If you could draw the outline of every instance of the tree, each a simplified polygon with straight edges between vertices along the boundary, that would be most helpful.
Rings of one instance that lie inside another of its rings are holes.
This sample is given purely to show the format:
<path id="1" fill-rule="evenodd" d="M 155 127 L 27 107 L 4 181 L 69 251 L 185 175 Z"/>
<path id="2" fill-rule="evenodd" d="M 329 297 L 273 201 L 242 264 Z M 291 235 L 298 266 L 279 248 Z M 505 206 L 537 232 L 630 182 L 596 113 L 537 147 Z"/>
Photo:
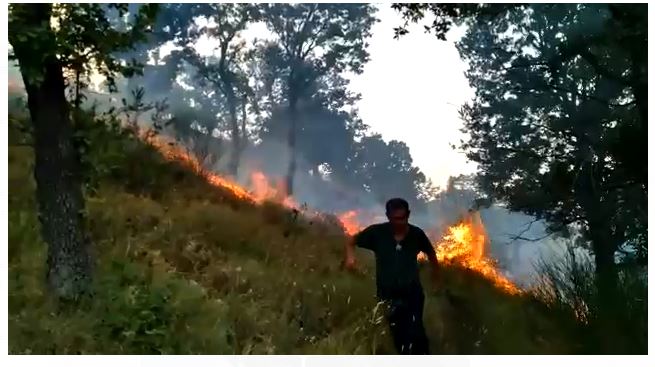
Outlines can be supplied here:
<path id="1" fill-rule="evenodd" d="M 197 73 L 201 81 L 208 82 L 217 88 L 226 100 L 228 111 L 231 131 L 232 149 L 230 162 L 228 170 L 233 176 L 237 175 L 242 145 L 240 141 L 245 139 L 245 125 L 240 137 L 237 107 L 241 104 L 245 106 L 248 96 L 252 93 L 248 87 L 248 82 L 240 64 L 244 63 L 245 49 L 245 41 L 239 39 L 240 33 L 245 30 L 248 24 L 258 18 L 258 10 L 256 6 L 249 4 L 209 4 L 202 7 L 201 11 L 206 17 L 209 24 L 198 29 L 192 41 L 196 41 L 198 36 L 205 35 L 217 40 L 218 57 L 207 60 L 203 60 L 192 47 L 187 46 L 186 51 L 189 60 L 197 69 Z"/>
<path id="2" fill-rule="evenodd" d="M 470 66 L 467 76 L 476 91 L 476 99 L 462 110 L 466 131 L 472 138 L 462 146 L 468 151 L 468 157 L 479 164 L 482 188 L 494 198 L 507 202 L 511 210 L 519 210 L 550 222 L 555 230 L 562 230 L 575 223 L 587 233 L 594 255 L 599 288 L 608 300 L 612 297 L 617 277 L 615 253 L 626 245 L 634 246 L 641 255 L 646 253 L 647 186 L 646 175 L 647 130 L 646 126 L 647 106 L 645 98 L 647 67 L 645 55 L 647 20 L 645 8 L 619 4 L 535 5 L 505 5 L 481 18 L 480 7 L 470 10 L 460 21 L 466 21 L 470 29 L 457 47 Z"/>
<path id="3" fill-rule="evenodd" d="M 349 185 L 363 191 L 373 195 L 379 204 L 384 204 L 389 198 L 401 196 L 405 198 L 416 213 L 424 211 L 426 202 L 419 190 L 427 182 L 424 174 L 416 167 L 412 166 L 412 159 L 407 146 L 402 142 L 393 140 L 386 144 L 379 134 L 363 137 L 360 142 L 355 144 L 354 153 L 350 160 L 347 173 L 351 178 L 347 181 Z"/>
<path id="4" fill-rule="evenodd" d="M 161 94 L 170 92 L 181 69 L 184 55 L 181 51 L 176 49 L 166 56 L 162 56 L 160 48 L 165 45 L 170 44 L 181 48 L 192 35 L 192 24 L 203 4 L 177 3 L 179 4 L 160 4 L 151 30 L 146 36 L 143 42 L 135 44 L 133 48 L 112 53 L 116 58 L 125 62 L 134 60 L 144 66 L 142 75 L 133 76 L 126 80 L 126 85 L 123 92 L 128 92 L 143 87 L 154 98 Z M 116 28 L 122 30 L 128 29 L 139 11 L 140 4 L 133 3 L 128 5 L 128 14 L 121 14 L 107 5 L 107 16 L 112 25 Z"/>
<path id="5" fill-rule="evenodd" d="M 94 66 L 111 81 L 116 73 L 130 74 L 138 70 L 138 64 L 121 65 L 110 55 L 113 51 L 129 49 L 135 42 L 141 39 L 156 11 L 156 6 L 142 6 L 130 30 L 118 31 L 110 26 L 102 6 L 97 4 L 11 4 L 9 8 L 9 40 L 13 50 L 12 57 L 18 61 L 28 98 L 28 107 L 33 126 L 35 163 L 34 173 L 37 186 L 37 198 L 42 237 L 48 246 L 47 269 L 47 283 L 54 296 L 63 300 L 75 300 L 90 290 L 92 265 L 90 254 L 90 242 L 84 227 L 84 200 L 81 188 L 78 153 L 73 143 L 74 129 L 69 113 L 70 108 L 65 96 L 66 82 L 63 70 Z M 126 5 L 113 5 L 120 12 L 126 12 Z"/>
<path id="6" fill-rule="evenodd" d="M 391 7 L 401 13 L 404 20 L 404 24 L 394 28 L 394 38 L 398 38 L 409 33 L 407 28 L 410 23 L 417 23 L 425 18 L 426 13 L 431 13 L 435 19 L 429 25 L 423 24 L 425 32 L 432 33 L 440 40 L 444 41 L 453 25 L 461 25 L 472 20 L 483 22 L 504 15 L 509 10 L 516 8 L 522 8 L 522 5 L 516 4 L 474 3 L 463 4 L 451 3 L 394 3 Z"/>
<path id="7" fill-rule="evenodd" d="M 366 39 L 370 36 L 370 29 L 375 20 L 373 16 L 373 7 L 367 4 L 269 4 L 263 6 L 263 18 L 269 28 L 278 38 L 276 42 L 269 43 L 265 52 L 272 71 L 271 81 L 279 79 L 289 113 L 289 126 L 287 142 L 290 150 L 290 157 L 286 183 L 286 188 L 289 195 L 293 194 L 293 178 L 296 168 L 296 157 L 299 101 L 304 98 L 309 87 L 321 76 L 329 72 L 338 73 L 345 71 L 361 72 L 364 64 L 368 59 Z"/>
<path id="8" fill-rule="evenodd" d="M 347 90 L 347 82 L 338 76 L 328 74 L 315 81 L 305 94 L 307 97 L 297 110 L 297 121 L 301 122 L 296 133 L 297 142 L 296 156 L 301 157 L 309 164 L 310 168 L 316 175 L 321 165 L 327 165 L 334 169 L 338 175 L 352 151 L 357 116 L 355 111 L 342 111 L 356 99 Z M 288 108 L 276 105 L 271 112 L 269 117 L 263 121 L 260 137 L 263 142 L 284 142 L 288 134 L 290 117 Z"/>

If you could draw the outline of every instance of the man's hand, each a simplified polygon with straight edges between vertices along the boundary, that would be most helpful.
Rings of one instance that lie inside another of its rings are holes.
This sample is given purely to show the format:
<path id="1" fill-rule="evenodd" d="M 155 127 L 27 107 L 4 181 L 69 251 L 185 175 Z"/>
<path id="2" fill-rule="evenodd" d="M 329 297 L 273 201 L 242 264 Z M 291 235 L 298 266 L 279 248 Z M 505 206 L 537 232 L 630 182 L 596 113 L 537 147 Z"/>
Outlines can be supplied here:
<path id="1" fill-rule="evenodd" d="M 345 256 L 344 265 L 345 269 L 353 271 L 354 270 L 356 270 L 357 264 L 356 258 L 353 256 L 349 254 Z"/>
<path id="2" fill-rule="evenodd" d="M 345 269 L 351 271 L 356 269 L 355 246 L 354 238 L 350 237 L 345 245 L 345 250 L 344 255 L 345 255 L 343 264 Z"/>

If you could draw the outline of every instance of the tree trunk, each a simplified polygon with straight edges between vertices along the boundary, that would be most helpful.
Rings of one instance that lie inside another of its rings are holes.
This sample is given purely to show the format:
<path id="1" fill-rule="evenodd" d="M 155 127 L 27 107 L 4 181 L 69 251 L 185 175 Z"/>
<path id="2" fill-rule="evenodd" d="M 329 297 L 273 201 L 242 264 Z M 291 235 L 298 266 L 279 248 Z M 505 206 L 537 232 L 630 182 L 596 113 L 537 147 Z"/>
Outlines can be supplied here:
<path id="1" fill-rule="evenodd" d="M 589 162 L 584 164 L 581 170 L 577 181 L 576 194 L 578 200 L 584 212 L 587 219 L 590 237 L 594 254 L 596 279 L 599 293 L 602 299 L 610 300 L 616 296 L 615 292 L 618 280 L 617 275 L 617 270 L 614 255 L 618 246 L 616 238 L 611 229 L 611 217 L 604 208 L 600 195 L 598 195 L 593 182 L 592 171 L 592 163 Z"/>
<path id="2" fill-rule="evenodd" d="M 74 105 L 76 112 L 78 111 L 81 105 L 81 101 L 80 80 L 80 73 L 81 73 L 79 69 L 76 69 L 75 72 L 76 79 L 75 86 L 75 94 Z"/>
<path id="3" fill-rule="evenodd" d="M 289 115 L 290 121 L 288 134 L 289 156 L 289 163 L 286 181 L 286 196 L 293 196 L 293 180 L 296 169 L 297 162 L 296 161 L 296 136 L 297 114 L 297 98 L 294 92 L 292 90 L 289 100 Z"/>
<path id="4" fill-rule="evenodd" d="M 45 43 L 38 46 L 12 39 L 12 44 L 19 63 L 28 98 L 28 107 L 34 128 L 35 178 L 37 188 L 36 193 L 43 240 L 48 245 L 47 262 L 47 284 L 51 292 L 60 300 L 75 300 L 90 290 L 92 265 L 90 255 L 90 242 L 85 232 L 83 215 L 84 204 L 79 173 L 79 161 L 73 143 L 73 129 L 65 94 L 65 84 L 61 66 L 53 51 L 46 55 L 33 55 L 34 50 L 55 50 L 54 35 L 49 27 L 51 4 L 27 4 L 23 10 L 25 15 L 24 21 L 43 34 L 39 40 Z"/>
<path id="5" fill-rule="evenodd" d="M 243 97 L 242 106 L 242 111 L 241 130 L 240 145 L 239 150 L 241 155 L 247 146 L 248 144 L 248 136 L 246 128 L 247 122 L 247 97 L 245 96 Z"/>
<path id="6" fill-rule="evenodd" d="M 618 244 L 613 243 L 613 237 L 608 229 L 609 223 L 598 223 L 590 223 L 590 236 L 594 253 L 596 276 L 598 285 L 598 289 L 604 299 L 611 299 L 616 297 L 617 277 L 617 268 L 614 255 Z"/>
<path id="7" fill-rule="evenodd" d="M 236 98 L 230 84 L 226 85 L 228 107 L 230 116 L 232 147 L 232 151 L 228 169 L 230 174 L 234 177 L 237 176 L 240 157 L 240 149 L 239 124 L 236 109 Z"/>

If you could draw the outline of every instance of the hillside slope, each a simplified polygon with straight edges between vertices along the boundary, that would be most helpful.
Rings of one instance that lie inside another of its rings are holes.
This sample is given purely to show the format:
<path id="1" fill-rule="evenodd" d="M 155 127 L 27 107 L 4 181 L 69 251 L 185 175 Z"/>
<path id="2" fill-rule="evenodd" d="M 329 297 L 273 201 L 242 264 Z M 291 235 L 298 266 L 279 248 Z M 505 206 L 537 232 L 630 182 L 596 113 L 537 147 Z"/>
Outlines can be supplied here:
<path id="1" fill-rule="evenodd" d="M 358 275 L 340 270 L 344 234 L 331 220 L 304 220 L 291 211 L 272 203 L 257 205 L 240 200 L 228 191 L 212 186 L 186 166 L 165 160 L 156 150 L 115 129 L 109 129 L 103 124 L 90 124 L 87 132 L 89 153 L 84 163 L 88 170 L 87 217 L 97 263 L 95 274 L 95 296 L 75 311 L 55 306 L 44 291 L 45 248 L 38 231 L 32 172 L 32 149 L 20 126 L 25 126 L 24 118 L 10 116 L 9 186 L 9 353 L 126 354 L 161 353 L 192 354 L 375 354 L 394 353 L 387 330 L 376 304 L 371 255 L 363 252 L 359 255 L 364 267 Z M 441 290 L 433 291 L 426 279 L 427 296 L 425 322 L 433 353 L 543 354 L 580 352 L 568 315 L 554 315 L 528 296 L 509 296 L 478 275 L 458 268 L 445 268 Z"/>

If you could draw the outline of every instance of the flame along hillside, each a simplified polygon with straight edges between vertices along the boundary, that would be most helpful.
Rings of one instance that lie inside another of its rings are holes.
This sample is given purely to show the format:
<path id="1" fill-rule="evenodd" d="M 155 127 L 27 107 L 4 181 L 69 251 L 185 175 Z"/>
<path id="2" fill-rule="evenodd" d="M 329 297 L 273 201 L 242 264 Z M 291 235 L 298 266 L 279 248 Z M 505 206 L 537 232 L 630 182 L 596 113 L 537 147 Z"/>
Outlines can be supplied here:
<path id="1" fill-rule="evenodd" d="M 437 257 L 443 264 L 461 266 L 479 273 L 491 281 L 499 288 L 510 294 L 520 293 L 519 288 L 497 270 L 494 260 L 486 256 L 488 240 L 484 227 L 478 213 L 471 213 L 459 223 L 449 227 L 441 239 L 433 244 L 437 253 Z M 162 136 L 148 137 L 145 141 L 158 149 L 167 159 L 182 162 L 204 177 L 211 185 L 230 190 L 238 198 L 256 203 L 261 203 L 266 200 L 276 201 L 289 208 L 300 210 L 300 205 L 291 197 L 285 194 L 283 186 L 273 187 L 264 173 L 256 171 L 251 174 L 251 191 L 228 179 L 203 169 L 196 158 L 185 152 L 182 148 Z M 353 235 L 364 227 L 358 219 L 360 213 L 356 210 L 350 210 L 337 216 L 346 234 Z M 321 215 L 316 212 L 309 212 L 305 210 L 304 215 Z M 426 260 L 422 253 L 418 255 L 421 262 Z"/>

